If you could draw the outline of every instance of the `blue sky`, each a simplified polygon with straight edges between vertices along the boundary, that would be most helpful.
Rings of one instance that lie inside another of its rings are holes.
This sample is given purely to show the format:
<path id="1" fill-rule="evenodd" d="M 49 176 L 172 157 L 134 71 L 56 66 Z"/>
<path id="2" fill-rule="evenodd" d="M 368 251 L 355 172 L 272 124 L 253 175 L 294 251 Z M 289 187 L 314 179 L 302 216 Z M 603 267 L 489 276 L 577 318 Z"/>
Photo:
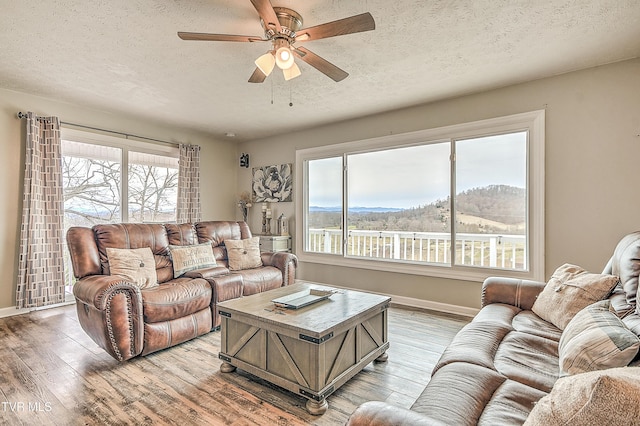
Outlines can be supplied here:
<path id="1" fill-rule="evenodd" d="M 448 142 L 359 154 L 349 155 L 349 205 L 361 207 L 385 207 L 408 208 L 428 204 L 438 199 L 446 198 L 450 191 L 450 175 L 449 166 L 450 146 Z M 526 188 L 526 132 L 456 141 L 456 191 L 460 192 L 472 188 L 498 184 Z M 309 168 L 310 194 L 309 205 L 314 206 L 330 207 L 341 205 L 341 185 L 342 175 L 340 158 L 311 161 Z"/>

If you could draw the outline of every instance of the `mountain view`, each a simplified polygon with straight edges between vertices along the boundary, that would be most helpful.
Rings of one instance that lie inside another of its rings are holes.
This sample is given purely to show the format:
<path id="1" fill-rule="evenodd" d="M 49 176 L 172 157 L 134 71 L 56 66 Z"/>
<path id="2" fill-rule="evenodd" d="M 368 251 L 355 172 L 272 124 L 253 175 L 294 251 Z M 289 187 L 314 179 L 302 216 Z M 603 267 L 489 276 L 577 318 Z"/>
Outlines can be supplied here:
<path id="1" fill-rule="evenodd" d="M 480 188 L 475 188 L 459 193 L 456 197 L 457 209 L 457 232 L 466 233 L 499 233 L 521 234 L 525 233 L 526 207 L 526 189 L 503 185 L 491 185 Z M 450 230 L 451 219 L 450 202 L 449 197 L 428 204 L 407 209 L 374 207 L 354 207 L 349 209 L 349 229 L 391 231 L 424 232 L 446 232 Z M 341 207 L 313 207 L 309 208 L 309 228 L 339 228 L 341 217 Z"/>

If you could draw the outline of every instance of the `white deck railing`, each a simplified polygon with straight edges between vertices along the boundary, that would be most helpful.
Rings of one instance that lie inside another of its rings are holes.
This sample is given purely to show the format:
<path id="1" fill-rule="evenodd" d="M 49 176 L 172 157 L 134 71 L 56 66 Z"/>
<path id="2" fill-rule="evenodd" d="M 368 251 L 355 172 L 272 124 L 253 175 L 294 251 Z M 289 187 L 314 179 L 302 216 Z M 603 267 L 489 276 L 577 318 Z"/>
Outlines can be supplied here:
<path id="1" fill-rule="evenodd" d="M 432 263 L 450 263 L 451 251 L 451 234 L 435 232 L 404 232 L 382 231 L 348 230 L 347 256 L 392 259 Z M 526 268 L 526 239 L 525 235 L 481 234 L 457 233 L 455 244 L 455 264 L 486 267 L 497 267 L 505 269 L 522 270 Z M 308 250 L 312 252 L 342 254 L 342 229 L 309 229 Z"/>

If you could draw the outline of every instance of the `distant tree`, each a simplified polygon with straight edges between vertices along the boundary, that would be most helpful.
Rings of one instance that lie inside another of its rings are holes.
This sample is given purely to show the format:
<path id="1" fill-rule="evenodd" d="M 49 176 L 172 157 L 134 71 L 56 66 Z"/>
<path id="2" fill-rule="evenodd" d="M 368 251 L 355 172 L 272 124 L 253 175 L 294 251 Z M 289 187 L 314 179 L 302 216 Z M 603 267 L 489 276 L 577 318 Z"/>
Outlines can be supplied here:
<path id="1" fill-rule="evenodd" d="M 77 225 L 111 222 L 120 218 L 120 164 L 116 162 L 70 157 L 63 157 L 63 178 L 65 217 Z"/>

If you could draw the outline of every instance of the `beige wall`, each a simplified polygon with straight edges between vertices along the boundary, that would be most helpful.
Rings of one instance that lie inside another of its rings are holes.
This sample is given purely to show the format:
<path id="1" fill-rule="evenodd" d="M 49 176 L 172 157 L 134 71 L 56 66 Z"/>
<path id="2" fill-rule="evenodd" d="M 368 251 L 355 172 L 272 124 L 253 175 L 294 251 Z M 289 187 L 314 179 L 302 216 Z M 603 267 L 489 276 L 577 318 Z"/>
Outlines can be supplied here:
<path id="1" fill-rule="evenodd" d="M 0 280 L 0 308 L 15 306 L 15 296 L 17 257 L 18 249 L 17 242 L 20 224 L 24 154 L 24 135 L 25 121 L 15 118 L 18 111 L 32 111 L 40 115 L 56 115 L 63 121 L 112 130 L 173 142 L 193 143 L 201 146 L 201 163 L 207 166 L 201 168 L 202 203 L 203 219 L 215 219 L 232 220 L 236 218 L 236 209 L 233 201 L 236 193 L 236 148 L 232 142 L 215 140 L 210 136 L 183 129 L 174 128 L 149 122 L 142 122 L 123 115 L 115 115 L 85 108 L 81 105 L 73 105 L 16 92 L 0 89 L 0 191 L 0 270 L 4 279 Z"/>
<path id="2" fill-rule="evenodd" d="M 238 146 L 238 152 L 250 153 L 252 167 L 295 161 L 295 149 L 313 147 L 438 127 L 542 109 L 546 109 L 546 245 L 546 277 L 561 263 L 573 262 L 593 271 L 601 271 L 618 240 L 627 233 L 640 229 L 640 196 L 636 187 L 640 173 L 640 60 L 636 59 L 462 97 L 330 125 L 296 133 L 244 143 Z M 480 283 L 303 263 L 298 274 L 300 278 L 435 302 L 470 307 L 479 307 Z M 294 203 L 279 203 L 274 207 L 277 215 L 283 212 L 292 219 L 290 228 L 294 229 Z M 251 170 L 239 171 L 239 190 L 250 188 Z M 251 229 L 260 230 L 259 210 L 251 209 L 250 218 Z"/>

